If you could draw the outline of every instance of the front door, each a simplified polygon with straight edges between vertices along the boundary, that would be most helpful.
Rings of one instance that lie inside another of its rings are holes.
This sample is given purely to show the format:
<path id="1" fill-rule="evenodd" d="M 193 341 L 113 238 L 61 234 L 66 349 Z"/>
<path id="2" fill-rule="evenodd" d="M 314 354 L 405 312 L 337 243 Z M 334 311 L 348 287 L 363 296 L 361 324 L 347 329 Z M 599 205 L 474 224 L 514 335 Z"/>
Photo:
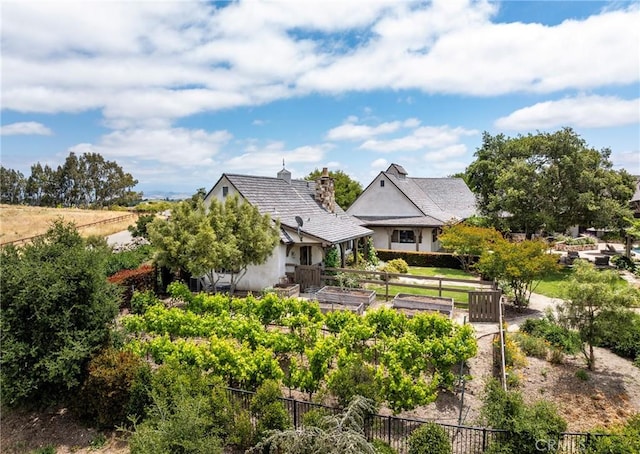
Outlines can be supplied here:
<path id="1" fill-rule="evenodd" d="M 312 250 L 311 246 L 301 246 L 300 249 L 300 264 L 303 265 L 312 265 Z"/>

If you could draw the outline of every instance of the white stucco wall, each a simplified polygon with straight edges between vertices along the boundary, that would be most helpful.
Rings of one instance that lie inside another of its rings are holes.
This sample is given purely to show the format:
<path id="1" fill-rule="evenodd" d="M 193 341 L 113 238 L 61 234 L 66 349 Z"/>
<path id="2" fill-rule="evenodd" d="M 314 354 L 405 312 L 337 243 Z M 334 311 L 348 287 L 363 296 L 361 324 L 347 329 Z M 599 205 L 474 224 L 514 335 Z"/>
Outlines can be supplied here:
<path id="1" fill-rule="evenodd" d="M 348 208 L 347 213 L 357 217 L 362 216 L 421 216 L 422 214 L 414 204 L 408 200 L 406 196 L 399 191 L 395 185 L 388 181 L 384 175 L 380 174 L 360 197 Z M 380 186 L 380 180 L 385 180 L 384 188 Z"/>
<path id="2" fill-rule="evenodd" d="M 414 230 L 410 227 L 385 228 L 387 227 L 373 227 L 372 230 L 374 231 L 373 238 L 374 247 L 377 249 L 388 249 L 395 250 L 416 251 L 416 247 L 415 243 L 398 243 L 392 242 L 389 248 L 389 236 L 393 230 Z M 433 242 L 432 237 L 433 228 L 422 228 L 422 239 L 418 250 L 421 252 L 435 252 L 440 249 L 440 245 L 439 241 Z"/>

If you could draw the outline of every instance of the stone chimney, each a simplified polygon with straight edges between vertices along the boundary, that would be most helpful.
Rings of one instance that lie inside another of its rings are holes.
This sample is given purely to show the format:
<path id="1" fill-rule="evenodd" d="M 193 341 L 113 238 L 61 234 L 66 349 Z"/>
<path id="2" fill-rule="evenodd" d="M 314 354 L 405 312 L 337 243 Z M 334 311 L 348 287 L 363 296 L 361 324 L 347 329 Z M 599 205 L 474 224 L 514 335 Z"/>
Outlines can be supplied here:
<path id="1" fill-rule="evenodd" d="M 331 213 L 335 213 L 335 194 L 334 179 L 329 176 L 328 169 L 324 167 L 321 176 L 316 180 L 315 193 L 315 200 L 321 204 L 324 209 Z"/>

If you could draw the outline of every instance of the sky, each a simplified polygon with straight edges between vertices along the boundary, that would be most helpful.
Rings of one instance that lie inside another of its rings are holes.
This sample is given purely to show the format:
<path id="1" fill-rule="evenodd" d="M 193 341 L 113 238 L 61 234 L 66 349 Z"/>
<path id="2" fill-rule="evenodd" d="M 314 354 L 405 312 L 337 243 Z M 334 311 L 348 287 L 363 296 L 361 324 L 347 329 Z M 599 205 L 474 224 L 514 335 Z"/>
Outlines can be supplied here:
<path id="1" fill-rule="evenodd" d="M 525 1 L 293 0 L 218 2 L 172 1 L 0 0 L 1 69 L 0 112 L 1 165 L 29 175 L 32 164 L 61 165 L 70 153 L 99 153 L 138 179 L 136 190 L 151 194 L 194 194 L 198 188 L 210 189 L 223 173 L 275 176 L 284 164 L 294 178 L 303 178 L 315 169 L 341 170 L 365 186 L 392 163 L 401 164 L 412 177 L 445 177 L 464 170 L 473 160 L 484 131 L 511 137 L 572 127 L 592 148 L 610 148 L 613 167 L 640 176 L 640 1 Z"/>

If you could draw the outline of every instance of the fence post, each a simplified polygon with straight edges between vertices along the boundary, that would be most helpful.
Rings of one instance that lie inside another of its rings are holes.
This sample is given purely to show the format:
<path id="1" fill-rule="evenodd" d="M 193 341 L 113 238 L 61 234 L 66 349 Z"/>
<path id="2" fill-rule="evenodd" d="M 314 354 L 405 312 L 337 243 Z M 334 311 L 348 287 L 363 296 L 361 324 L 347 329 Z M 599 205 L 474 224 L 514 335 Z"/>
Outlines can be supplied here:
<path id="1" fill-rule="evenodd" d="M 442 279 L 439 279 L 439 297 L 442 297 Z"/>
<path id="2" fill-rule="evenodd" d="M 387 272 L 384 273 L 385 279 L 385 302 L 388 301 L 389 297 L 389 277 Z"/>
<path id="3" fill-rule="evenodd" d="M 387 442 L 390 446 L 391 444 L 391 418 L 390 414 L 387 418 L 388 423 L 387 432 Z"/>
<path id="4" fill-rule="evenodd" d="M 483 453 L 486 449 L 487 445 L 487 432 L 486 428 L 483 428 L 482 431 L 483 435 L 482 442 L 482 447 Z"/>
<path id="5" fill-rule="evenodd" d="M 298 429 L 298 404 L 297 400 L 294 399 L 293 402 L 293 417 L 294 429 Z"/>

